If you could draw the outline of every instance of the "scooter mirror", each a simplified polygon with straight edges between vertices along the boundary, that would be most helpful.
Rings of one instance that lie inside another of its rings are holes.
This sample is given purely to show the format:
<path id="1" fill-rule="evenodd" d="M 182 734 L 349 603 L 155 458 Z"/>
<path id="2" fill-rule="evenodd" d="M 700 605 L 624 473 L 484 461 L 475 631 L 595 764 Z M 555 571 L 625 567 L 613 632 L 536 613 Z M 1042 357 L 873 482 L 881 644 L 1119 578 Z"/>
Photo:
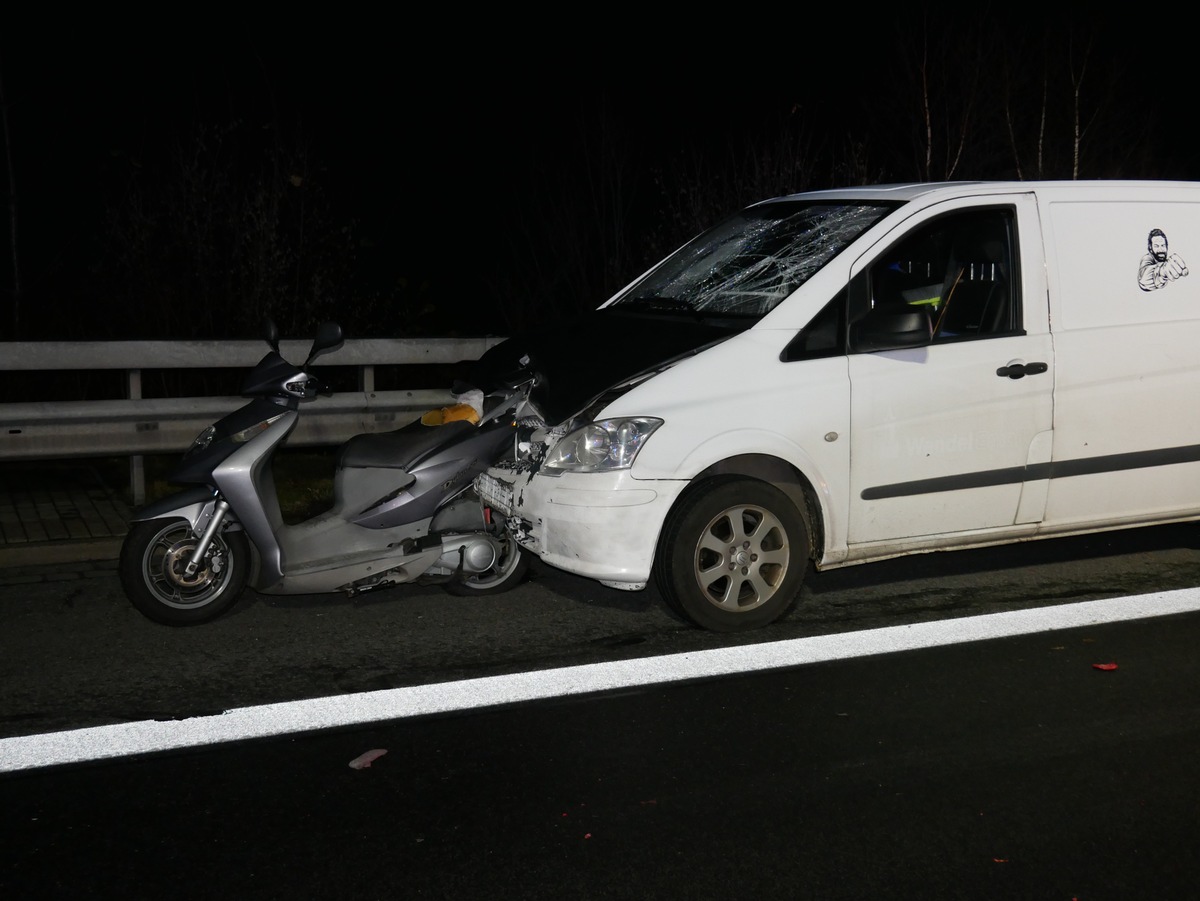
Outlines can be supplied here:
<path id="1" fill-rule="evenodd" d="M 324 322 L 319 325 L 306 365 L 311 362 L 320 354 L 329 350 L 335 349 L 343 344 L 343 334 L 341 328 L 337 323 L 329 322 Z"/>
<path id="2" fill-rule="evenodd" d="M 262 336 L 270 348 L 278 353 L 279 332 L 275 322 L 269 317 L 264 317 L 262 324 Z"/>

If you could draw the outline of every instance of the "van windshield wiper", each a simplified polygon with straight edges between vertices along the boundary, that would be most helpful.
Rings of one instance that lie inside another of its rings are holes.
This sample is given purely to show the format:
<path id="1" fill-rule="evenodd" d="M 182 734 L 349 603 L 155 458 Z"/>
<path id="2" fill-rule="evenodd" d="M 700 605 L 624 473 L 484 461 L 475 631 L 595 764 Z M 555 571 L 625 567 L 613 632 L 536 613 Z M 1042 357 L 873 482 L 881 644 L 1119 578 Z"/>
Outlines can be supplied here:
<path id="1" fill-rule="evenodd" d="M 653 312 L 682 313 L 698 319 L 704 318 L 703 314 L 686 301 L 671 297 L 663 296 L 655 296 L 651 297 L 641 297 L 622 300 L 613 306 L 629 310 L 635 310 Z"/>

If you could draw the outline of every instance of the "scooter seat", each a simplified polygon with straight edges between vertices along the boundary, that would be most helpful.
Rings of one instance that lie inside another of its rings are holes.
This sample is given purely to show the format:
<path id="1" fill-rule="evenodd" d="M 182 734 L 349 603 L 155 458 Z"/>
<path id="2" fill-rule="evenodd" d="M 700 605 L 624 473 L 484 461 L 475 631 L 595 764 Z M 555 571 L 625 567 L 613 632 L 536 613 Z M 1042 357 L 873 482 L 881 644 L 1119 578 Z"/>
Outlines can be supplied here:
<path id="1" fill-rule="evenodd" d="M 427 426 L 418 421 L 390 432 L 356 435 L 344 444 L 339 454 L 337 468 L 391 468 L 407 470 L 431 452 L 455 440 L 462 434 L 476 429 L 475 425 L 465 420 L 453 421 L 436 426 Z"/>

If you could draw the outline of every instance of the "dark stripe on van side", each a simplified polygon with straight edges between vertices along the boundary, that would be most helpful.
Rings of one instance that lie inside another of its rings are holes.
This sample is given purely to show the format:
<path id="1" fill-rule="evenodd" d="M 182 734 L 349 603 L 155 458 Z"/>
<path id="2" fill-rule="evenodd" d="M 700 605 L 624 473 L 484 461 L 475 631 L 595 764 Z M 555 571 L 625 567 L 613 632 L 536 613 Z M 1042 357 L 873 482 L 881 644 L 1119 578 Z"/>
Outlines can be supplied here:
<path id="1" fill-rule="evenodd" d="M 1200 444 L 1152 451 L 1136 452 L 985 471 L 885 485 L 864 489 L 861 493 L 861 499 L 872 500 L 917 495 L 1050 479 L 1180 464 L 1200 461 Z"/>

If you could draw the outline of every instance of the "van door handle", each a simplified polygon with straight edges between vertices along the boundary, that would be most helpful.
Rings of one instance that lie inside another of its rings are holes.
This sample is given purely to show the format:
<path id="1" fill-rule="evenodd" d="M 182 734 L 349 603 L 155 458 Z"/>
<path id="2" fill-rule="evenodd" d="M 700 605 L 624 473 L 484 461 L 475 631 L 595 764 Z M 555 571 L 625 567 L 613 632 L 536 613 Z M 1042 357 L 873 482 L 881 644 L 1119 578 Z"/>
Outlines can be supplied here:
<path id="1" fill-rule="evenodd" d="M 1043 373 L 1048 370 L 1048 365 L 1043 362 L 1022 363 L 1018 361 L 1012 361 L 1007 365 L 999 368 L 996 372 L 997 376 L 1013 379 L 1019 379 L 1027 375 L 1031 375 Z"/>

